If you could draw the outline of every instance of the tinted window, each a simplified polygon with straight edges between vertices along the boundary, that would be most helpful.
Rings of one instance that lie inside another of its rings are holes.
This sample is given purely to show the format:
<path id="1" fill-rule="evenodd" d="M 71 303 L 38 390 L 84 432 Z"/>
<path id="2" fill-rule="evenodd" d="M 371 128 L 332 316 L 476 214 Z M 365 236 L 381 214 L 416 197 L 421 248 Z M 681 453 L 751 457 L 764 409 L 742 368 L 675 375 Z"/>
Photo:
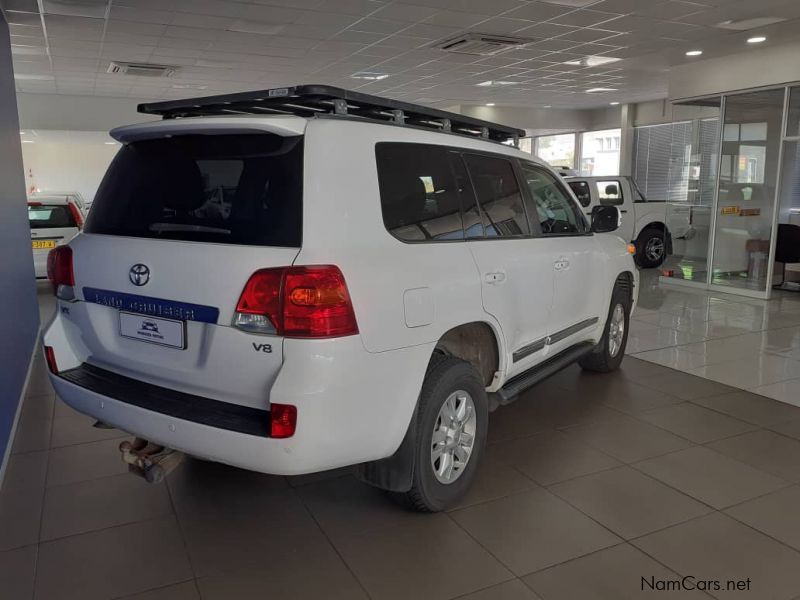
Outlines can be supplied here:
<path id="1" fill-rule="evenodd" d="M 77 227 L 74 217 L 66 205 L 28 205 L 29 224 L 31 229 Z"/>
<path id="2" fill-rule="evenodd" d="M 526 163 L 522 163 L 522 171 L 544 235 L 557 235 L 583 233 L 586 229 L 584 220 L 577 206 L 567 192 L 553 175 L 544 170 Z"/>
<path id="3" fill-rule="evenodd" d="M 530 231 L 521 194 L 511 162 L 505 159 L 469 154 L 463 155 L 470 173 L 470 178 L 482 212 L 485 237 L 509 237 L 530 235 Z"/>
<path id="4" fill-rule="evenodd" d="M 615 180 L 611 180 L 607 181 L 597 181 L 598 196 L 600 204 L 605 205 L 619 205 L 623 204 L 623 195 L 620 182 Z"/>
<path id="5" fill-rule="evenodd" d="M 252 245 L 300 247 L 302 223 L 302 137 L 283 138 L 275 135 L 249 135 L 189 135 L 127 143 L 115 157 L 95 197 L 86 227 L 86 232 L 123 236 Z"/>
<path id="6" fill-rule="evenodd" d="M 591 194 L 588 182 L 582 181 L 569 181 L 568 184 L 582 206 L 587 208 L 591 203 Z"/>
<path id="7" fill-rule="evenodd" d="M 464 238 L 459 199 L 459 187 L 451 163 L 451 154 L 445 147 L 398 143 L 380 143 L 375 146 L 382 212 L 385 227 L 393 235 L 403 241 L 455 240 Z"/>

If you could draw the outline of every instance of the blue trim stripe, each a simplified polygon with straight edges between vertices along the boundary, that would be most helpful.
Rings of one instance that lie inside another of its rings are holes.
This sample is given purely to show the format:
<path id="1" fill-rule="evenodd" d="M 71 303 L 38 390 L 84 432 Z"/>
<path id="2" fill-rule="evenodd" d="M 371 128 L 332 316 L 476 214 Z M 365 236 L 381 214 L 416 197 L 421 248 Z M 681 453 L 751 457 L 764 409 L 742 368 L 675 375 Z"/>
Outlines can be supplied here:
<path id="1" fill-rule="evenodd" d="M 136 313 L 185 321 L 188 320 L 216 324 L 219 316 L 219 310 L 214 307 L 161 299 L 88 287 L 83 287 L 84 301 L 111 307 L 117 309 Z"/>

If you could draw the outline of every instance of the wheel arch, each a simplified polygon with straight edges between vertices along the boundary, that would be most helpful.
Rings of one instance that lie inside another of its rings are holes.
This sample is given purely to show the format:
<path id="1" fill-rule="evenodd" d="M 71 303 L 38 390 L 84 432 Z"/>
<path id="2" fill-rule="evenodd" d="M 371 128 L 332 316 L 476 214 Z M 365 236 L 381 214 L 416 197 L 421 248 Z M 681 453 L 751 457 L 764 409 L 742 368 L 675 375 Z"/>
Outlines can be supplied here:
<path id="1" fill-rule="evenodd" d="M 476 321 L 455 326 L 442 335 L 436 345 L 434 352 L 457 357 L 471 364 L 478 372 L 487 387 L 491 385 L 497 372 L 501 369 L 502 363 L 501 343 L 498 334 L 490 324 L 484 321 Z"/>

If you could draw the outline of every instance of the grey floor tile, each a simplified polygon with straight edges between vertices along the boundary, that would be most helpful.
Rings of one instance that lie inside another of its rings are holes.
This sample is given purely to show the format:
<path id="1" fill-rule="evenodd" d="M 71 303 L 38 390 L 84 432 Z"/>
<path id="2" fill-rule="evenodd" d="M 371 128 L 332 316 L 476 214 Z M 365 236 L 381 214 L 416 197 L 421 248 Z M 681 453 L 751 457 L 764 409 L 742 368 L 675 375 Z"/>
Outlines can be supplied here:
<path id="1" fill-rule="evenodd" d="M 386 528 L 334 542 L 341 555 L 373 600 L 406 600 L 410 598 L 424 598 L 428 600 L 444 600 L 484 588 L 513 578 L 512 574 L 479 544 L 446 516 L 447 515 L 428 515 L 426 519 L 402 526 Z"/>
<path id="2" fill-rule="evenodd" d="M 692 401 L 703 406 L 761 426 L 768 426 L 794 419 L 800 418 L 800 408 L 746 391 L 736 391 L 731 393 L 695 399 Z"/>
<path id="3" fill-rule="evenodd" d="M 192 579 L 192 573 L 175 517 L 166 517 L 69 537 L 41 544 L 36 579 L 36 600 L 83 600 L 104 599 L 132 594 Z"/>
<path id="4" fill-rule="evenodd" d="M 697 443 L 704 443 L 754 430 L 759 427 L 757 426 L 689 402 L 656 409 L 639 414 L 638 418 Z"/>
<path id="5" fill-rule="evenodd" d="M 269 598 L 284 600 L 303 600 L 314 598 L 329 600 L 367 600 L 367 596 L 360 584 L 331 546 L 323 546 L 307 552 L 276 557 L 251 570 L 239 570 L 201 578 L 197 581 L 203 600 L 262 600 Z"/>
<path id="6" fill-rule="evenodd" d="M 27 600 L 33 598 L 35 568 L 38 548 L 35 544 L 8 551 L 0 551 L 0 596 L 9 600 Z"/>
<path id="7" fill-rule="evenodd" d="M 486 548 L 506 565 L 517 575 L 524 575 L 570 559 L 618 543 L 621 539 L 546 490 L 538 489 L 451 513 L 455 520 Z"/>
<path id="8" fill-rule="evenodd" d="M 792 599 L 800 588 L 800 553 L 721 513 L 714 513 L 649 535 L 631 542 L 636 546 L 677 573 L 694 575 L 699 579 L 719 580 L 725 588 L 728 581 L 751 580 L 749 591 L 735 590 L 712 591 L 713 596 L 722 599 Z"/>
<path id="9" fill-rule="evenodd" d="M 104 440 L 131 437 L 128 433 L 115 429 L 105 429 L 93 427 L 96 419 L 80 414 L 73 416 L 58 417 L 53 420 L 51 447 L 56 448 L 64 446 L 73 445 Z"/>
<path id="10" fill-rule="evenodd" d="M 54 392 L 49 394 L 34 396 L 27 396 L 23 398 L 20 419 L 28 417 L 29 418 L 49 419 L 53 417 L 55 400 Z"/>
<path id="11" fill-rule="evenodd" d="M 542 600 L 539 596 L 528 587 L 520 579 L 515 579 L 475 592 L 457 598 L 459 600 Z"/>
<path id="12" fill-rule="evenodd" d="M 464 497 L 451 508 L 454 510 L 496 499 L 538 487 L 536 483 L 516 469 L 503 463 L 492 455 L 491 447 L 488 456 L 484 456 L 475 479 Z"/>
<path id="13" fill-rule="evenodd" d="M 637 469 L 715 508 L 721 509 L 790 485 L 786 481 L 705 447 L 698 446 L 640 462 L 632 465 Z"/>
<path id="14" fill-rule="evenodd" d="M 286 482 L 290 487 L 299 487 L 306 485 L 341 477 L 353 476 L 354 467 L 345 467 L 326 471 L 301 475 L 284 477 Z"/>
<path id="15" fill-rule="evenodd" d="M 40 524 L 42 511 L 44 488 L 18 491 L 3 491 L 0 495 L 0 552 L 23 546 L 37 543 L 39 538 Z"/>
<path id="16" fill-rule="evenodd" d="M 550 491 L 556 494 L 618 535 L 626 539 L 637 537 L 690 519 L 711 512 L 711 508 L 631 468 L 626 466 L 574 479 L 551 487 Z"/>
<path id="17" fill-rule="evenodd" d="M 180 523 L 196 576 L 201 577 L 233 570 L 255 568 L 272 559 L 286 554 L 308 552 L 315 548 L 328 545 L 327 539 L 295 491 L 289 488 L 283 479 L 215 464 L 191 460 L 185 468 L 181 467 L 168 478 L 172 500 Z"/>
<path id="18" fill-rule="evenodd" d="M 708 444 L 708 447 L 777 476 L 795 482 L 800 482 L 800 441 L 765 430 L 760 430 Z"/>
<path id="19" fill-rule="evenodd" d="M 616 419 L 592 425 L 567 429 L 566 433 L 624 462 L 632 462 L 659 455 L 685 448 L 691 445 L 689 441 L 664 430 L 628 416 L 624 416 Z"/>
<path id="20" fill-rule="evenodd" d="M 673 370 L 667 367 L 643 360 L 630 356 L 626 356 L 621 365 L 619 371 L 621 375 L 634 381 L 671 374 Z"/>
<path id="21" fill-rule="evenodd" d="M 200 600 L 200 595 L 194 580 L 166 586 L 140 593 L 123 597 L 116 600 Z"/>
<path id="22" fill-rule="evenodd" d="M 391 500 L 381 490 L 365 484 L 352 477 L 342 477 L 303 486 L 297 489 L 298 494 L 325 533 L 333 540 L 349 535 L 356 534 L 384 527 L 404 524 L 426 518 L 426 516 L 402 508 Z"/>
<path id="23" fill-rule="evenodd" d="M 8 461 L 5 475 L 0 488 L 0 493 L 43 489 L 48 466 L 48 452 L 34 452 L 10 456 Z"/>
<path id="24" fill-rule="evenodd" d="M 737 391 L 735 388 L 693 375 L 677 371 L 668 374 L 651 377 L 640 380 L 642 384 L 655 390 L 668 390 L 671 395 L 676 396 L 684 400 L 692 400 Z"/>
<path id="25" fill-rule="evenodd" d="M 31 375 L 26 388 L 26 395 L 32 396 L 43 395 L 53 393 L 53 389 L 48 376 L 37 369 L 30 374 Z"/>
<path id="26" fill-rule="evenodd" d="M 83 414 L 80 413 L 68 405 L 62 400 L 56 396 L 54 403 L 54 409 L 53 416 L 54 418 L 76 416 Z"/>
<path id="27" fill-rule="evenodd" d="M 52 419 L 26 416 L 20 418 L 15 432 L 12 453 L 23 453 L 48 450 L 50 446 L 50 442 L 52 423 Z"/>
<path id="28" fill-rule="evenodd" d="M 564 433 L 557 431 L 548 431 L 529 437 L 509 440 L 490 445 L 490 453 L 498 459 L 518 469 L 533 480 L 542 485 L 546 485 L 621 465 L 620 461 Z"/>
<path id="29" fill-rule="evenodd" d="M 792 486 L 751 500 L 727 509 L 726 513 L 758 530 L 795 548 L 800 550 L 800 520 L 797 516 L 797 508 L 800 504 L 800 487 Z"/>
<path id="30" fill-rule="evenodd" d="M 651 409 L 681 403 L 681 399 L 665 392 L 646 387 L 637 381 L 623 380 L 614 385 L 604 396 L 603 403 L 607 406 L 628 414 L 637 414 Z"/>
<path id="31" fill-rule="evenodd" d="M 49 487 L 45 493 L 41 535 L 42 541 L 86 532 L 172 514 L 172 509 L 166 485 L 160 484 L 149 484 L 135 475 L 124 473 L 124 474 L 86 481 Z"/>
<path id="32" fill-rule="evenodd" d="M 128 472 L 127 466 L 122 460 L 119 450 L 119 440 L 107 440 L 52 449 L 50 453 L 50 463 L 47 476 L 47 485 L 51 486 L 90 480 Z"/>
<path id="33" fill-rule="evenodd" d="M 768 428 L 773 431 L 792 438 L 800 440 L 800 419 L 795 419 L 791 420 L 768 426 Z"/>
<path id="34" fill-rule="evenodd" d="M 696 600 L 709 597 L 702 593 L 694 591 L 653 591 L 647 586 L 659 581 L 673 580 L 680 577 L 630 544 L 621 544 L 570 561 L 530 575 L 524 578 L 525 583 L 548 600 L 577 600 L 581 599 L 604 600 L 629 600 L 649 598 L 659 598 Z M 654 579 L 645 584 L 642 579 Z"/>

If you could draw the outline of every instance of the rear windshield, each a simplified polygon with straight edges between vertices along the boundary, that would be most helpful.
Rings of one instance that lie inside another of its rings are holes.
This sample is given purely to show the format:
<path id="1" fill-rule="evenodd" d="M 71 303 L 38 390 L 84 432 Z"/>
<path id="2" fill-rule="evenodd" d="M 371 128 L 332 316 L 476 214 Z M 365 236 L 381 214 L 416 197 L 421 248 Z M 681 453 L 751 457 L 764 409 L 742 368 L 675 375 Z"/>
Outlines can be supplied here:
<path id="1" fill-rule="evenodd" d="M 28 205 L 28 212 L 30 229 L 59 228 L 64 228 L 77 227 L 74 217 L 66 205 Z"/>
<path id="2" fill-rule="evenodd" d="M 85 230 L 90 233 L 136 237 L 247 245 L 300 247 L 302 228 L 302 137 L 284 137 L 268 134 L 243 135 L 187 135 L 128 143 L 117 154 L 103 180 L 94 199 Z"/>

